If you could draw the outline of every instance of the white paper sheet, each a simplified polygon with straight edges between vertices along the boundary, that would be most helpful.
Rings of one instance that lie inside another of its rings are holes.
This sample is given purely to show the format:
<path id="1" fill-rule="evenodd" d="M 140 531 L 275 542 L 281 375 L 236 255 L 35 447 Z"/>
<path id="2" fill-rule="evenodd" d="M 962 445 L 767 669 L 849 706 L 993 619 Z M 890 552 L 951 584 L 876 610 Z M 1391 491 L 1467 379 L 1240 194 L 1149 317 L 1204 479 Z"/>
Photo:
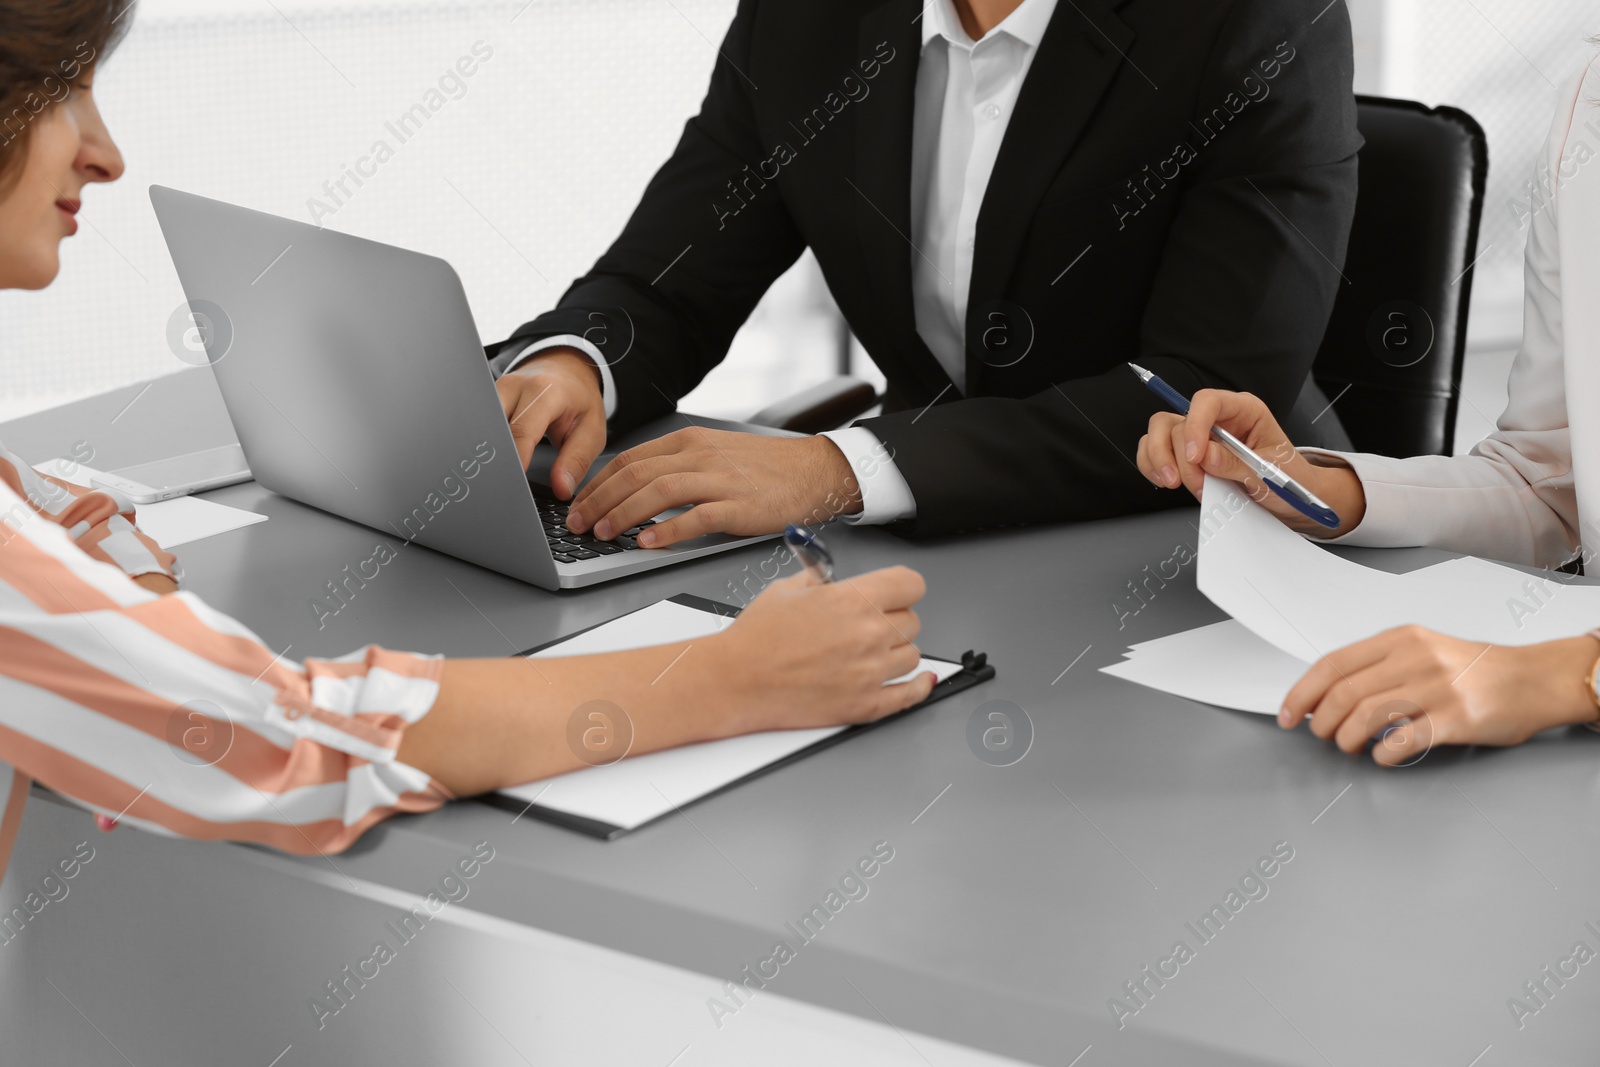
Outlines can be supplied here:
<path id="1" fill-rule="evenodd" d="M 195 497 L 180 497 L 156 503 L 134 506 L 138 528 L 151 537 L 165 550 L 266 521 L 267 516 Z M 102 471 L 84 466 L 63 456 L 35 465 L 35 470 L 88 488 L 91 479 L 103 475 Z"/>
<path id="2" fill-rule="evenodd" d="M 547 658 L 621 651 L 711 636 L 732 625 L 733 618 L 663 600 L 574 636 L 533 654 L 532 658 Z"/>
<path id="3" fill-rule="evenodd" d="M 1528 644 L 1581 632 L 1600 621 L 1600 587 L 1563 584 L 1483 560 L 1452 561 L 1399 576 L 1372 569 L 1329 552 L 1289 530 L 1267 511 L 1247 499 L 1236 484 L 1208 477 L 1203 497 L 1197 581 L 1201 591 L 1251 631 L 1287 653 L 1309 663 L 1330 652 L 1396 626 L 1415 623 L 1459 638 L 1510 645 Z"/>
<path id="4" fill-rule="evenodd" d="M 1136 644 L 1121 662 L 1102 668 L 1103 672 L 1190 699 L 1240 710 L 1275 713 L 1294 682 L 1320 656 L 1399 625 L 1416 624 L 1461 638 L 1506 645 L 1528 644 L 1581 632 L 1600 622 L 1600 587 L 1570 584 L 1563 575 L 1534 575 L 1490 561 L 1465 556 L 1404 574 L 1390 574 L 1347 560 L 1293 533 L 1232 483 L 1208 477 L 1203 495 L 1197 580 L 1200 590 L 1234 618 L 1222 623 Z"/>
<path id="5" fill-rule="evenodd" d="M 1204 703 L 1237 710 L 1276 715 L 1290 689 L 1304 674 L 1308 665 L 1259 638 L 1236 620 L 1231 619 L 1139 644 L 1124 660 L 1101 668 L 1102 672 L 1165 692 Z"/>
<path id="6" fill-rule="evenodd" d="M 267 516 L 195 497 L 181 497 L 136 507 L 137 526 L 166 550 L 207 538 L 267 521 Z"/>
<path id="7" fill-rule="evenodd" d="M 1238 484 L 1207 476 L 1202 499 L 1197 584 L 1202 592 L 1250 631 L 1306 664 L 1339 647 L 1384 627 L 1367 628 L 1367 620 L 1375 619 L 1395 596 L 1395 578 L 1358 565 L 1313 544 L 1287 528 L 1264 508 L 1251 501 Z"/>
<path id="8" fill-rule="evenodd" d="M 835 733 L 845 727 L 765 732 L 631 757 L 609 765 L 581 769 L 546 780 L 501 791 L 502 795 L 629 830 L 676 809 Z M 734 619 L 663 600 L 637 612 L 602 625 L 535 654 L 541 658 L 632 649 L 709 636 L 729 626 Z M 959 672 L 961 665 L 923 658 L 918 670 L 893 681 L 902 681 L 922 671 L 934 671 L 941 682 Z"/>

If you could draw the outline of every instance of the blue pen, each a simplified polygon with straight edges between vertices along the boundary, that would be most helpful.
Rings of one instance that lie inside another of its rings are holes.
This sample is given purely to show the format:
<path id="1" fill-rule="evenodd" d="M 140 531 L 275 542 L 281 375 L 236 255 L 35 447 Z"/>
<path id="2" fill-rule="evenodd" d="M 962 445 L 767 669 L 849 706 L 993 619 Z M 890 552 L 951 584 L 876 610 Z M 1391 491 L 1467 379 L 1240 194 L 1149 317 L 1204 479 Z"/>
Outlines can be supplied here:
<path id="1" fill-rule="evenodd" d="M 1278 496 L 1301 513 L 1327 528 L 1337 529 L 1341 522 L 1339 516 L 1324 502 L 1277 466 L 1253 451 L 1235 436 L 1220 427 L 1212 426 L 1211 436 L 1239 458 Z M 1191 402 L 1152 372 L 1135 364 L 1127 364 L 1147 387 L 1180 414 L 1187 416 Z"/>
<path id="2" fill-rule="evenodd" d="M 833 580 L 833 558 L 818 536 L 805 528 L 790 523 L 785 528 L 784 541 L 794 552 L 808 571 L 820 582 L 827 583 Z"/>

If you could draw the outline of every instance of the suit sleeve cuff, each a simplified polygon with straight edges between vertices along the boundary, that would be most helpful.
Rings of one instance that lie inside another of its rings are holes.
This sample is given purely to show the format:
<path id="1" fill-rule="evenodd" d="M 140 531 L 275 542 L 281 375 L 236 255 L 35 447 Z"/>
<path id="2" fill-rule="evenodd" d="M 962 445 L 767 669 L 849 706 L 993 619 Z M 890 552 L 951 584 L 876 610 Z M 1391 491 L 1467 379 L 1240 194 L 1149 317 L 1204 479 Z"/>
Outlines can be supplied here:
<path id="1" fill-rule="evenodd" d="M 1406 486 L 1394 484 L 1384 476 L 1392 460 L 1385 462 L 1388 458 L 1309 447 L 1302 447 L 1296 450 L 1313 465 L 1325 467 L 1348 467 L 1361 480 L 1365 505 L 1363 517 L 1357 525 L 1338 537 L 1328 538 L 1309 538 L 1320 544 L 1337 544 L 1361 547 L 1408 547 L 1426 544 L 1426 538 L 1419 535 L 1415 517 L 1408 507 Z"/>
<path id="2" fill-rule="evenodd" d="M 609 420 L 614 414 L 617 404 L 615 383 L 607 362 L 596 347 L 585 339 L 577 335 L 557 335 L 531 343 L 513 358 L 501 375 L 510 373 L 537 353 L 556 347 L 571 347 L 583 352 L 595 365 L 600 375 L 605 417 Z"/>
<path id="3" fill-rule="evenodd" d="M 859 514 L 840 517 L 848 524 L 880 525 L 916 517 L 916 503 L 908 484 L 894 463 L 892 455 L 872 431 L 863 427 L 850 427 L 823 432 L 819 435 L 829 439 L 843 453 L 856 477 L 862 493 L 862 510 Z"/>

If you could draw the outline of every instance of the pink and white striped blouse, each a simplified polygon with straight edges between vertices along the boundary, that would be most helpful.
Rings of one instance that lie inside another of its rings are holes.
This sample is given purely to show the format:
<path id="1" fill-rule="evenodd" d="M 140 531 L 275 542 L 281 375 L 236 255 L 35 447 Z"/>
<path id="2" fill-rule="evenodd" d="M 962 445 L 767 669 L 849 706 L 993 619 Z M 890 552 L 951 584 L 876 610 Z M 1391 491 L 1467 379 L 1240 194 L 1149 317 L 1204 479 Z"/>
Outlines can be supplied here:
<path id="1" fill-rule="evenodd" d="M 260 842 L 291 853 L 337 853 L 390 813 L 430 811 L 451 797 L 442 784 L 394 758 L 404 729 L 427 713 L 438 694 L 442 660 L 369 647 L 338 659 L 296 663 L 279 658 L 246 628 L 185 592 L 157 596 L 131 579 L 148 573 L 177 577 L 176 560 L 136 527 L 112 496 L 39 474 L 0 444 L 0 880 L 16 834 L 31 779 L 93 811 L 155 832 L 189 837 Z"/>

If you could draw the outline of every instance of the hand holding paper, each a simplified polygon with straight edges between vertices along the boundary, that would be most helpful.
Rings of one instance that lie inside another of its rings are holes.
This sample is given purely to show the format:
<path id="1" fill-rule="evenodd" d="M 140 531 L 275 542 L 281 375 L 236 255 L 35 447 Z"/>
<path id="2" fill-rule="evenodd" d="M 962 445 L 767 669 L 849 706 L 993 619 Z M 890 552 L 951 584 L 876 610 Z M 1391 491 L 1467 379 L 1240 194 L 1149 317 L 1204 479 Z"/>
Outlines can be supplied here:
<path id="1" fill-rule="evenodd" d="M 1545 728 L 1595 721 L 1597 708 L 1584 680 L 1600 649 L 1594 639 L 1584 636 L 1515 647 L 1464 640 L 1410 625 L 1386 632 L 1339 650 L 1313 665 L 1287 696 L 1280 724 L 1292 728 L 1309 716 L 1311 732 L 1350 753 L 1359 753 L 1374 736 L 1393 727 L 1372 750 L 1375 761 L 1390 765 L 1414 762 L 1435 744 L 1518 745 Z"/>
<path id="2" fill-rule="evenodd" d="M 1363 566 L 1303 539 L 1246 496 L 1240 485 L 1207 476 L 1202 497 L 1197 581 L 1200 589 L 1233 619 L 1142 644 L 1105 672 L 1177 695 L 1230 708 L 1275 715 L 1314 662 L 1319 666 L 1296 696 L 1287 726 L 1320 707 L 1312 731 L 1356 748 L 1365 743 L 1372 696 L 1408 692 L 1413 705 L 1460 735 L 1487 743 L 1515 743 L 1526 730 L 1593 717 L 1596 710 L 1582 690 L 1579 662 L 1600 650 L 1592 639 L 1571 637 L 1600 622 L 1600 587 L 1567 584 L 1554 575 L 1535 576 L 1488 561 L 1464 557 L 1398 576 Z M 1500 715 L 1499 708 L 1539 702 L 1542 717 Z M 1486 690 L 1508 683 L 1524 687 L 1521 699 L 1501 699 Z M 1437 679 L 1465 648 L 1472 652 L 1443 686 Z M 1387 672 L 1382 687 L 1376 674 L 1353 682 L 1363 671 Z M 1390 633 L 1411 625 L 1430 633 Z"/>
<path id="3" fill-rule="evenodd" d="M 1391 628 L 1414 624 L 1467 640 L 1508 645 L 1525 645 L 1582 632 L 1600 621 L 1600 587 L 1561 584 L 1488 561 L 1473 559 L 1455 560 L 1401 575 L 1375 570 L 1346 559 L 1295 534 L 1246 497 L 1238 485 L 1208 476 L 1201 511 L 1201 542 L 1197 571 L 1199 587 L 1212 601 L 1269 643 L 1309 663 L 1332 651 Z"/>

